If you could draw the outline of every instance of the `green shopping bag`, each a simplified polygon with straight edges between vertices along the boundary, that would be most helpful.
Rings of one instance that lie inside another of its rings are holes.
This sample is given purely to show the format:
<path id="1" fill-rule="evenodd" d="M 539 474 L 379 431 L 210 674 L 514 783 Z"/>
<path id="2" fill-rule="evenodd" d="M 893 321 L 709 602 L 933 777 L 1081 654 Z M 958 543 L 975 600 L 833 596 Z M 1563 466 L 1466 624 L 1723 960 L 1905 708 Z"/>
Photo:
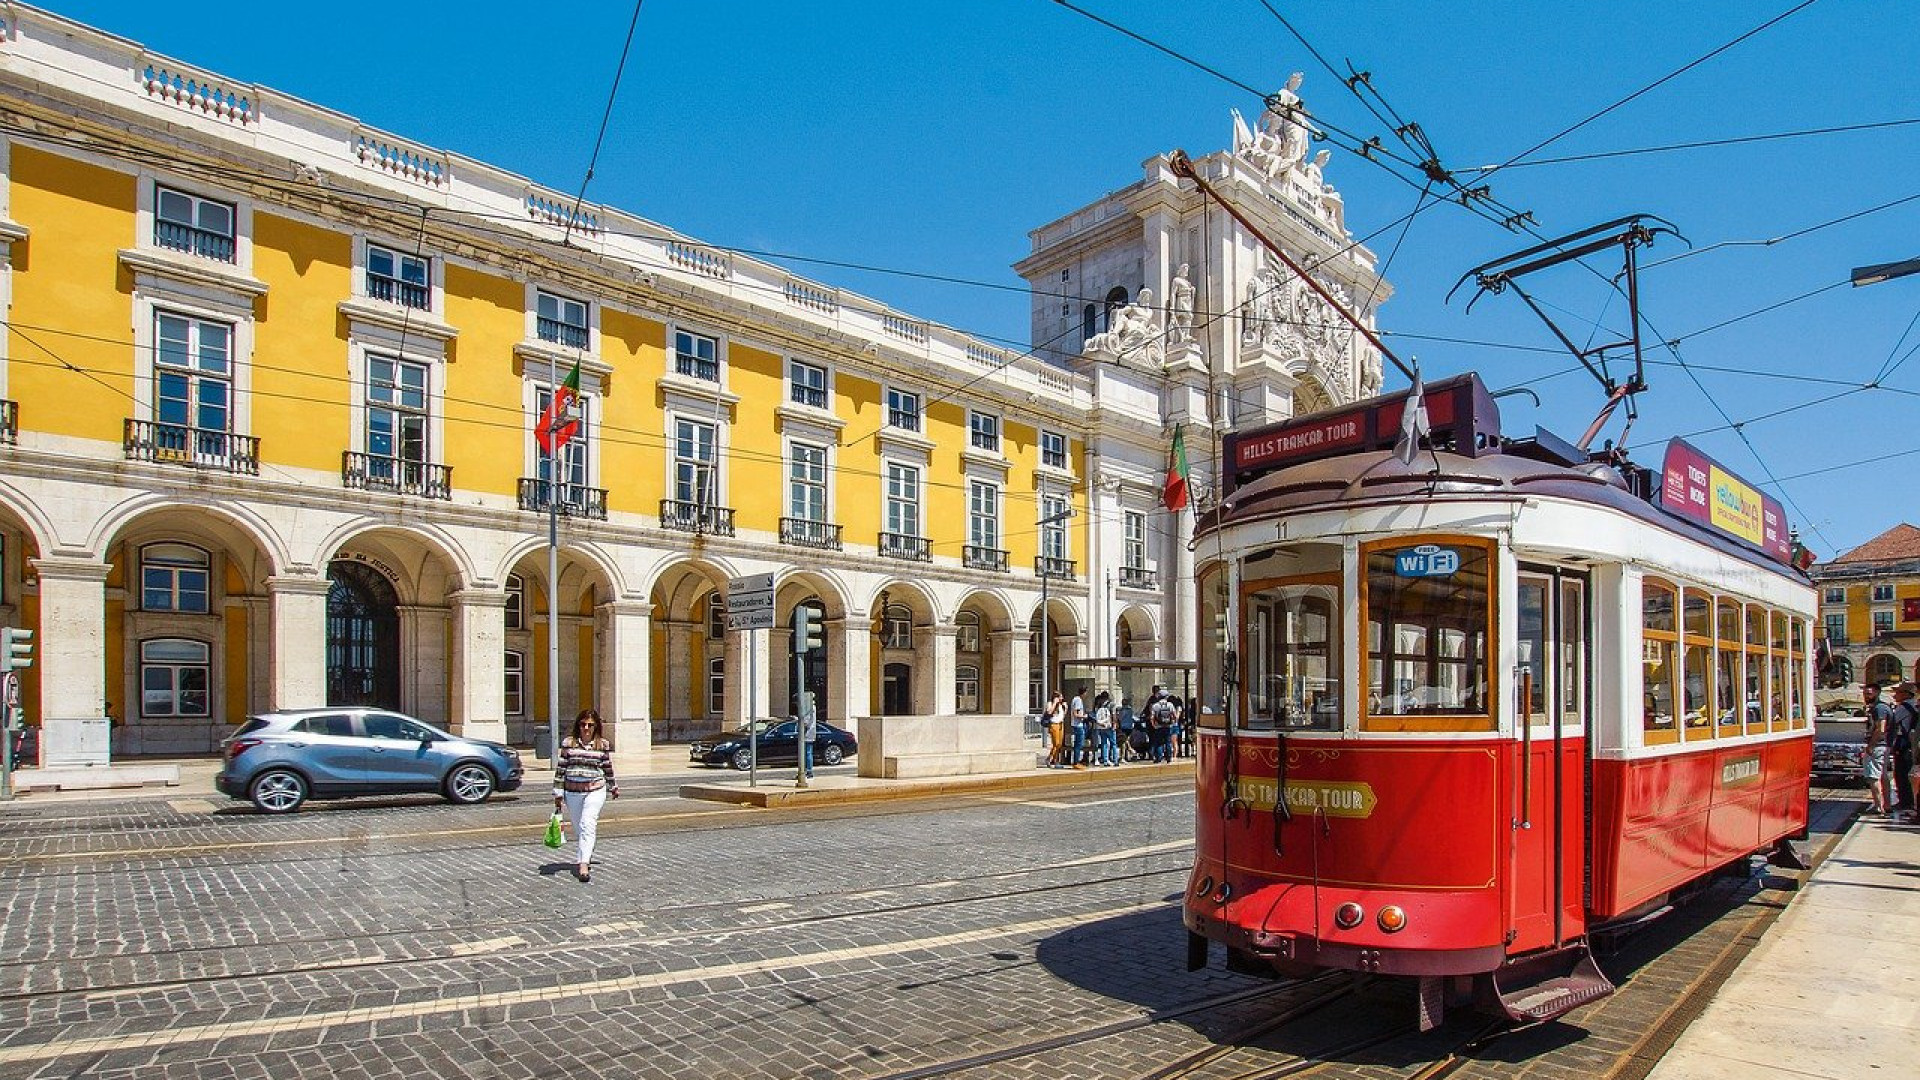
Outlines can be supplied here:
<path id="1" fill-rule="evenodd" d="M 560 813 L 556 812 L 551 815 L 545 830 L 543 842 L 546 847 L 556 849 L 562 846 L 563 841 L 562 818 Z"/>

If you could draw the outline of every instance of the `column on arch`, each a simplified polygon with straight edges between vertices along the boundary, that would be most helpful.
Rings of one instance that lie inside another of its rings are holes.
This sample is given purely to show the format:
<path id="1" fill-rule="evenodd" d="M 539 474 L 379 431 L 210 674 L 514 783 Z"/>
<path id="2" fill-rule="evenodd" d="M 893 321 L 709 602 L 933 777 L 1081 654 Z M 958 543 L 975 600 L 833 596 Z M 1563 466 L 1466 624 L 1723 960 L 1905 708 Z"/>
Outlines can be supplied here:
<path id="1" fill-rule="evenodd" d="M 993 713 L 1023 715 L 1028 711 L 1027 693 L 1031 671 L 1028 630 L 1020 626 L 1004 630 L 993 630 L 989 634 L 994 679 L 990 691 L 988 710 Z"/>
<path id="2" fill-rule="evenodd" d="M 266 582 L 271 600 L 272 638 L 270 672 L 272 708 L 279 709 L 311 707 L 327 703 L 326 652 L 326 609 L 331 580 L 318 573 L 269 577 Z"/>
<path id="3" fill-rule="evenodd" d="M 856 719 L 871 713 L 872 620 L 864 616 L 850 615 L 842 618 L 826 620 L 828 663 L 832 675 L 829 679 L 829 699 L 824 716 L 838 724 L 851 726 Z"/>
<path id="4" fill-rule="evenodd" d="M 39 626 L 33 642 L 34 663 L 39 667 L 41 746 L 41 765 L 51 767 L 108 764 L 111 756 L 109 722 L 105 715 L 105 650 L 99 646 L 105 639 L 105 582 L 110 569 L 107 563 L 81 558 L 48 557 L 30 560 L 38 578 Z"/>
<path id="5" fill-rule="evenodd" d="M 619 600 L 600 605 L 598 664 L 598 707 L 614 743 L 622 752 L 644 752 L 652 748 L 653 734 L 647 712 L 651 698 L 651 604 L 638 600 Z"/>
<path id="6" fill-rule="evenodd" d="M 457 591 L 450 596 L 453 625 L 450 719 L 451 730 L 462 736 L 500 741 L 507 740 L 505 708 L 505 613 L 507 601 L 506 590 L 473 588 Z"/>

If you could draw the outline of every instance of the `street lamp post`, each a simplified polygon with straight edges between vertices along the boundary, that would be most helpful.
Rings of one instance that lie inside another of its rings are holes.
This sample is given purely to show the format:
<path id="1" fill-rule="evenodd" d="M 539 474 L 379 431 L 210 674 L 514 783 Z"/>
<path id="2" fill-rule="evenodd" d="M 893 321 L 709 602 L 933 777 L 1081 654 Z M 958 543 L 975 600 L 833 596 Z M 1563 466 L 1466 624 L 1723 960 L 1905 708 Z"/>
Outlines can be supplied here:
<path id="1" fill-rule="evenodd" d="M 1045 528 L 1072 518 L 1074 511 L 1069 507 L 1059 512 L 1042 518 L 1037 523 L 1041 536 L 1039 569 L 1042 585 L 1041 629 L 1042 639 L 1042 679 L 1040 707 L 1043 715 L 1050 701 L 1051 691 L 1051 646 L 1050 635 L 1049 586 L 1051 575 L 1045 552 Z"/>

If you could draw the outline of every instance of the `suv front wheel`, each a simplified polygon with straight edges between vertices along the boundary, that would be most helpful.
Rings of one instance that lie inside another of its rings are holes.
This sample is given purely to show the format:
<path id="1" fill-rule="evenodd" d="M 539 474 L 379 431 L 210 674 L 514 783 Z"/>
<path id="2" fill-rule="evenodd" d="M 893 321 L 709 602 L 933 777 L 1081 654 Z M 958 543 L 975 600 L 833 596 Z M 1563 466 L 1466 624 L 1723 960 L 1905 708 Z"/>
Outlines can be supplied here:
<path id="1" fill-rule="evenodd" d="M 259 810 L 272 814 L 281 814 L 293 812 L 307 799 L 308 786 L 304 778 L 297 773 L 286 769 L 269 769 L 256 776 L 249 785 L 250 799 Z"/>
<path id="2" fill-rule="evenodd" d="M 458 765 L 449 773 L 444 786 L 446 798 L 453 803 L 467 805 L 483 802 L 490 797 L 496 786 L 494 774 L 485 765 L 469 762 Z"/>

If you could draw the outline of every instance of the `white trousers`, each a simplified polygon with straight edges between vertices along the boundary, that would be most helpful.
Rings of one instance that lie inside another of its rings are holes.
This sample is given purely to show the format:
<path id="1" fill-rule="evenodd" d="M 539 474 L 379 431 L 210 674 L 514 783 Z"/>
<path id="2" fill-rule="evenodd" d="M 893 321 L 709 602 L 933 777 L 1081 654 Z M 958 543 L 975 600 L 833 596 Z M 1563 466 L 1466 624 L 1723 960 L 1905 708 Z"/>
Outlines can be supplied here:
<path id="1" fill-rule="evenodd" d="M 607 790 L 603 788 L 588 792 L 563 792 L 567 815 L 573 827 L 578 853 L 577 863 L 590 864 L 597 835 L 597 822 L 607 797 Z"/>

